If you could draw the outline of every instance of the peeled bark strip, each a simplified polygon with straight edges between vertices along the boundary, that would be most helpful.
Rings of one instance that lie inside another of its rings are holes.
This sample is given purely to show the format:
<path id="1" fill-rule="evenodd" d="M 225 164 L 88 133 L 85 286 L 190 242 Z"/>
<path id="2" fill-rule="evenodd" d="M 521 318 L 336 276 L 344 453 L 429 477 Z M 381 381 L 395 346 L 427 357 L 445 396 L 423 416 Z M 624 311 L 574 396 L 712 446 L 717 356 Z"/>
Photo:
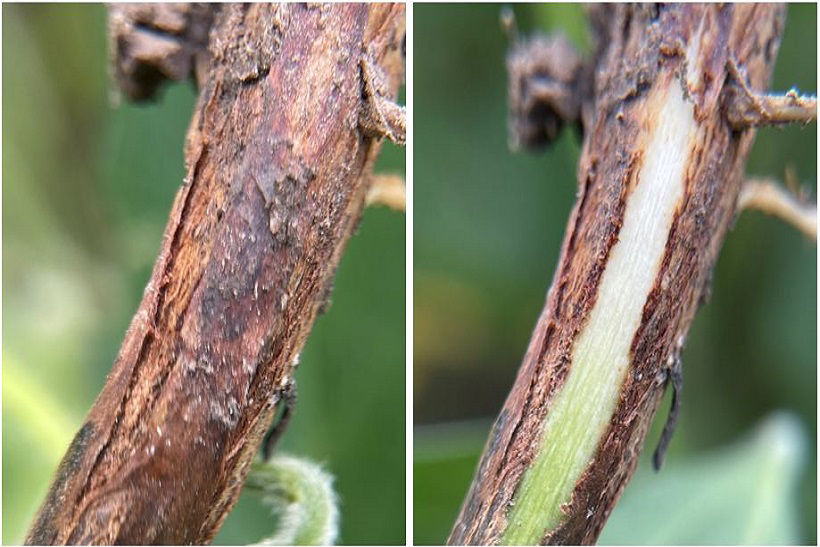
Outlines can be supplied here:
<path id="1" fill-rule="evenodd" d="M 403 77 L 404 8 L 400 5 L 344 4 L 320 5 L 225 5 L 216 14 L 210 36 L 210 69 L 186 139 L 187 176 L 173 206 L 159 257 L 109 378 L 61 464 L 48 495 L 27 538 L 27 543 L 174 544 L 210 542 L 235 501 L 273 413 L 292 377 L 297 356 L 319 310 L 324 304 L 340 256 L 360 217 L 380 139 L 359 127 L 360 116 L 368 101 L 361 72 L 363 54 L 384 73 L 386 88 L 394 98 Z"/>
<path id="2" fill-rule="evenodd" d="M 593 544 L 635 467 L 647 432 L 694 316 L 704 297 L 719 249 L 736 212 L 736 204 L 754 131 L 734 128 L 727 119 L 726 108 L 743 89 L 727 70 L 730 61 L 742 67 L 747 86 L 757 92 L 767 88 L 784 22 L 784 7 L 772 5 L 689 5 L 610 5 L 594 7 L 591 14 L 600 46 L 589 70 L 577 72 L 595 80 L 571 82 L 576 90 L 590 89 L 581 108 L 585 136 L 578 174 L 580 187 L 550 291 L 515 383 L 491 433 L 470 490 L 448 542 L 452 544 Z M 546 74 L 535 74 L 542 86 L 550 81 Z"/>

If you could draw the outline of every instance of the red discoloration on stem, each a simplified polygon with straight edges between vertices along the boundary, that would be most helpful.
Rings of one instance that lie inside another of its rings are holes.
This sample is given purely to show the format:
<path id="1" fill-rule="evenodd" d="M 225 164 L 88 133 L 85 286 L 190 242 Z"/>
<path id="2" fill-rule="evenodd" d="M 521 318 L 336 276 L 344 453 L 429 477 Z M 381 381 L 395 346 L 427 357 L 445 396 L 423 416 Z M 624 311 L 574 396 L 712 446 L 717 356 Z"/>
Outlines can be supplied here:
<path id="1" fill-rule="evenodd" d="M 507 526 L 506 515 L 524 475 L 536 457 L 546 416 L 572 365 L 570 352 L 596 300 L 600 279 L 623 221 L 624 203 L 645 159 L 645 130 L 656 111 L 648 103 L 651 89 L 684 85 L 701 139 L 690 152 L 684 180 L 684 193 L 667 238 L 661 266 L 644 307 L 640 326 L 632 341 L 630 364 L 611 423 L 600 439 L 596 455 L 576 482 L 571 498 L 561 508 L 565 516 L 558 526 L 544 532 L 542 543 L 594 543 L 632 473 L 649 425 L 663 394 L 663 382 L 656 381 L 670 355 L 682 344 L 731 220 L 753 132 L 734 130 L 726 119 L 723 102 L 730 99 L 733 84 L 726 78 L 726 62 L 731 55 L 746 68 L 752 89 L 766 89 L 784 20 L 782 6 L 759 5 L 602 5 L 590 11 L 599 46 L 591 67 L 580 74 L 594 75 L 594 82 L 576 84 L 577 88 L 592 90 L 581 109 L 586 133 L 578 174 L 580 193 L 565 235 L 561 256 L 547 300 L 514 385 L 491 434 L 472 485 L 450 537 L 449 544 L 496 544 Z"/>
<path id="2" fill-rule="evenodd" d="M 294 361 L 325 298 L 341 254 L 361 214 L 373 161 L 381 145 L 357 126 L 363 102 L 360 66 L 364 50 L 384 70 L 386 91 L 395 96 L 403 75 L 404 7 L 399 5 L 340 4 L 319 6 L 254 4 L 224 6 L 215 18 L 210 38 L 211 67 L 185 144 L 188 175 L 174 205 L 156 266 L 107 382 L 64 461 L 53 487 L 26 541 L 37 543 L 202 543 L 211 540 L 234 503 L 282 391 L 291 379 Z"/>

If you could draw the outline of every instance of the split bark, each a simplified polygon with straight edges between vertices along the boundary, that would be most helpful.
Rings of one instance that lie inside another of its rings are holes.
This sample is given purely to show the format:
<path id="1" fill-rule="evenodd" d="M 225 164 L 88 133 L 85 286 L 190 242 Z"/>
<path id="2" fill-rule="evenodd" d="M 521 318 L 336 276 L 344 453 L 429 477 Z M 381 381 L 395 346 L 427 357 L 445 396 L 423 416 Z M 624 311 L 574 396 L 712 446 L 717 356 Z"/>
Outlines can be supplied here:
<path id="1" fill-rule="evenodd" d="M 685 5 L 603 5 L 589 10 L 598 50 L 586 65 L 572 55 L 555 56 L 567 48 L 557 41 L 537 40 L 518 45 L 509 57 L 512 143 L 539 144 L 553 138 L 564 121 L 581 123 L 585 138 L 578 172 L 579 192 L 548 297 L 515 382 L 490 435 L 470 489 L 448 542 L 452 544 L 540 543 L 549 544 L 593 544 L 635 468 L 648 429 L 669 379 L 679 372 L 679 355 L 695 313 L 707 296 L 710 274 L 726 233 L 735 216 L 747 156 L 755 131 L 728 119 L 727 112 L 746 89 L 767 90 L 784 22 L 784 7 L 773 5 Z M 553 506 L 544 506 L 545 487 L 532 482 L 538 474 L 552 477 Z M 557 476 L 555 469 L 565 465 L 564 459 L 580 458 L 578 468 Z M 589 446 L 575 436 L 574 428 L 593 440 Z M 535 522 L 523 523 L 523 514 L 536 515 Z M 741 82 L 729 72 L 736 65 Z"/>
<path id="2" fill-rule="evenodd" d="M 119 79 L 132 79 L 125 92 L 137 98 L 153 94 L 159 77 L 183 78 L 196 70 L 203 86 L 185 144 L 187 177 L 175 200 L 157 262 L 107 382 L 65 456 L 26 541 L 38 544 L 69 543 L 97 544 L 202 543 L 210 541 L 233 506 L 274 411 L 290 383 L 298 355 L 317 314 L 325 306 L 336 266 L 361 214 L 382 136 L 395 136 L 395 128 L 375 124 L 371 113 L 384 111 L 395 96 L 404 74 L 404 6 L 379 4 L 300 5 L 253 4 L 200 7 L 135 7 L 166 32 L 159 49 L 178 51 L 166 42 L 182 38 L 181 55 L 174 62 L 114 33 L 120 61 L 128 54 L 138 60 L 116 70 Z M 201 49 L 202 29 L 184 30 L 213 19 L 206 50 Z"/>

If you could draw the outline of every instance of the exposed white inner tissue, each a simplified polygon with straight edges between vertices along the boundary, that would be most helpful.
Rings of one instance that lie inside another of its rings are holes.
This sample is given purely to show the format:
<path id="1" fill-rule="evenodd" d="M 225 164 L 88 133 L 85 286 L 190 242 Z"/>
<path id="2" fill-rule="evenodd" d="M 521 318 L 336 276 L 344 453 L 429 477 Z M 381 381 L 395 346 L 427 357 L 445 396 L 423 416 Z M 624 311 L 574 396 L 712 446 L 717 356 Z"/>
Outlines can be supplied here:
<path id="1" fill-rule="evenodd" d="M 610 423 L 630 361 L 630 348 L 640 323 L 644 306 L 658 274 L 674 215 L 683 194 L 685 171 L 696 133 L 693 106 L 684 99 L 681 85 L 677 81 L 667 88 L 666 96 L 648 100 L 647 107 L 654 104 L 656 108 L 637 185 L 627 198 L 622 227 L 602 276 L 596 302 L 574 345 L 569 373 L 565 384 L 556 397 L 546 420 L 540 449 L 533 466 L 525 474 L 516 496 L 515 504 L 508 514 L 508 526 L 501 540 L 508 544 L 529 544 L 540 541 L 544 531 L 553 528 L 560 519 L 559 505 L 568 502 L 575 483 L 594 455 L 603 433 Z M 538 514 L 544 519 L 536 526 L 524 524 Z"/>

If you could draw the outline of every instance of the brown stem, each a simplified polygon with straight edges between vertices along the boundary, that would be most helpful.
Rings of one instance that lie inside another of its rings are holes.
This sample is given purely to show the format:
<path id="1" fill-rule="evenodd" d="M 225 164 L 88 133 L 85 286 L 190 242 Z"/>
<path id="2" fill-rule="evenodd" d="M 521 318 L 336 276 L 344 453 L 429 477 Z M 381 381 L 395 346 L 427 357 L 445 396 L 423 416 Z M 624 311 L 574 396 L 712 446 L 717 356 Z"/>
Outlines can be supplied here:
<path id="1" fill-rule="evenodd" d="M 27 537 L 27 543 L 92 543 L 97 544 L 208 543 L 236 501 L 251 461 L 292 376 L 295 358 L 324 302 L 341 254 L 362 213 L 374 159 L 380 148 L 380 134 L 358 124 L 364 109 L 369 109 L 361 65 L 377 66 L 384 77 L 379 92 L 394 98 L 403 77 L 404 7 L 389 4 L 283 5 L 224 5 L 215 16 L 209 37 L 210 66 L 186 140 L 187 177 L 175 200 L 157 262 L 108 380 L 64 458 L 47 497 Z"/>
<path id="2" fill-rule="evenodd" d="M 568 89 L 582 90 L 580 111 L 585 134 L 578 174 L 579 196 L 569 221 L 562 251 L 545 307 L 537 323 L 518 376 L 491 433 L 472 484 L 448 542 L 452 544 L 539 543 L 584 544 L 594 543 L 635 467 L 647 432 L 703 294 L 727 229 L 731 224 L 754 131 L 732 127 L 725 109 L 738 95 L 737 83 L 726 74 L 729 58 L 743 66 L 751 89 L 766 90 L 783 28 L 784 7 L 773 5 L 601 5 L 590 10 L 599 49 L 586 69 L 572 69 L 562 79 L 537 70 L 540 80 L 562 83 Z M 523 140 L 540 135 L 538 127 L 526 126 Z M 512 113 L 526 117 L 526 111 L 514 107 Z M 550 93 L 553 103 L 565 93 Z M 551 116 L 562 113 L 551 104 Z M 572 107 L 569 120 L 578 116 Z"/>

